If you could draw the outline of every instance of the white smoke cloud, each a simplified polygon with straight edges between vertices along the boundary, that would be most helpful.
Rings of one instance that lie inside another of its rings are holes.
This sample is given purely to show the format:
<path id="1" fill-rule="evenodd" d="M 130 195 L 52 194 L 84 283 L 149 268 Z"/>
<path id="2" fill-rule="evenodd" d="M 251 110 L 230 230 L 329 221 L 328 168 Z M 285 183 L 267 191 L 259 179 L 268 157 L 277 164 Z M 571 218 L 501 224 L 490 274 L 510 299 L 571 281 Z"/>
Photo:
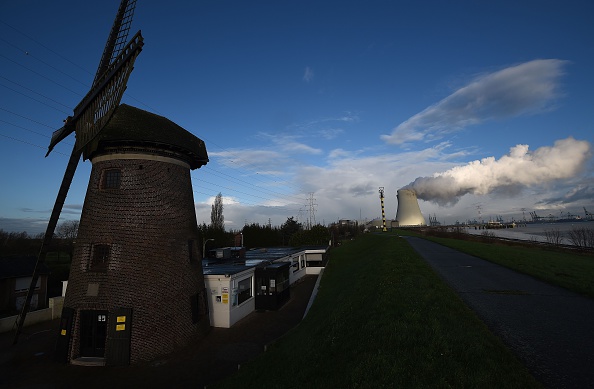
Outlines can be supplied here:
<path id="1" fill-rule="evenodd" d="M 459 131 L 470 125 L 475 125 L 490 120 L 513 117 L 523 114 L 537 112 L 547 108 L 558 94 L 559 79 L 563 73 L 563 66 L 569 62 L 555 59 L 544 59 L 531 61 L 478 77 L 472 82 L 456 91 L 436 104 L 429 107 L 400 124 L 394 129 L 390 135 L 382 135 L 381 139 L 390 144 L 397 144 L 428 139 L 437 139 L 448 133 Z"/>
<path id="2" fill-rule="evenodd" d="M 453 205 L 457 203 L 460 197 L 469 194 L 483 195 L 496 191 L 504 191 L 510 193 L 518 192 L 521 188 L 572 177 L 582 169 L 591 155 L 591 147 L 589 142 L 577 140 L 571 137 L 561 140 L 557 140 L 552 147 L 541 147 L 530 153 L 528 145 L 517 145 L 511 148 L 509 154 L 503 156 L 498 160 L 492 157 L 470 162 L 466 165 L 455 167 L 445 172 L 437 173 L 430 177 L 419 177 L 403 188 L 412 189 L 416 192 L 419 199 L 430 201 L 443 205 Z"/>

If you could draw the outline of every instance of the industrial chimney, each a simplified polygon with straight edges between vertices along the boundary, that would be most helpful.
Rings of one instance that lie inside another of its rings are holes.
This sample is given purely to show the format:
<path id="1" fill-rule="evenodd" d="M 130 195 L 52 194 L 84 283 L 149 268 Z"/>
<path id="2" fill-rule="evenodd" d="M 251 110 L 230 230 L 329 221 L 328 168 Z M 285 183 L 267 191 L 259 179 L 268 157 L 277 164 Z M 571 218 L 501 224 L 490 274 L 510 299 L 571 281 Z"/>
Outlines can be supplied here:
<path id="1" fill-rule="evenodd" d="M 412 226 L 426 226 L 425 220 L 420 210 L 416 194 L 413 190 L 407 189 L 401 189 L 397 191 L 397 196 L 398 204 L 396 218 L 399 227 Z"/>

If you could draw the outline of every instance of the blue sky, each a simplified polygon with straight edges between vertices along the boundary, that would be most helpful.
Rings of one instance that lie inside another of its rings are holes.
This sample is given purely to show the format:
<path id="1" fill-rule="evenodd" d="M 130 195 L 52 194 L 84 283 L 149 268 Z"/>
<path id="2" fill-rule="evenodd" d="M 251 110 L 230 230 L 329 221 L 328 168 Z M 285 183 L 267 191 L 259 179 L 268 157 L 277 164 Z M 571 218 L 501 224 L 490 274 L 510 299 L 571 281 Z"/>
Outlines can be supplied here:
<path id="1" fill-rule="evenodd" d="M 141 1 L 137 3 L 131 34 L 141 29 L 146 43 L 136 63 L 122 102 L 165 116 L 205 141 L 211 162 L 192 173 L 198 223 L 209 223 L 211 203 L 219 192 L 223 193 L 225 226 L 237 230 L 247 223 L 279 225 L 292 216 L 306 223 L 313 202 L 316 222 L 328 224 L 342 218 L 368 220 L 381 217 L 378 187 L 385 187 L 386 218 L 396 217 L 396 190 L 411 184 L 419 194 L 421 211 L 445 223 L 500 216 L 519 219 L 533 210 L 542 215 L 583 214 L 582 206 L 594 210 L 594 180 L 591 145 L 594 141 L 594 3 L 587 1 L 224 1 Z M 119 2 L 32 1 L 0 2 L 0 161 L 3 183 L 0 193 L 0 230 L 39 233 L 47 223 L 75 136 L 68 137 L 44 158 L 52 131 L 59 128 L 90 86 Z M 91 167 L 87 160 L 79 165 L 61 219 L 79 219 Z"/>

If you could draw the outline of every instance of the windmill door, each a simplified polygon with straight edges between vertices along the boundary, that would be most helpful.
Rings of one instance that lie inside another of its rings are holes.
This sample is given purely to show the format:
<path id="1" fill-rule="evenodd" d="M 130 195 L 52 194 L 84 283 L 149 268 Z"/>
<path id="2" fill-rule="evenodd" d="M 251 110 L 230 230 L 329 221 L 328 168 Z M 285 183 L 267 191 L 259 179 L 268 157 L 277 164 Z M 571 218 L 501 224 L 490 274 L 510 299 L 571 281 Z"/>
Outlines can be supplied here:
<path id="1" fill-rule="evenodd" d="M 132 308 L 116 308 L 110 313 L 109 320 L 109 337 L 106 355 L 106 364 L 110 366 L 121 366 L 130 364 L 131 342 Z"/>
<path id="2" fill-rule="evenodd" d="M 104 357 L 107 331 L 107 322 L 108 312 L 106 311 L 92 310 L 81 310 L 80 323 L 81 336 L 80 343 L 80 355 L 83 357 Z"/>
<path id="3" fill-rule="evenodd" d="M 69 347 L 71 336 L 72 327 L 75 311 L 73 308 L 63 307 L 62 312 L 60 323 L 59 335 L 56 343 L 56 347 L 55 358 L 58 362 L 65 363 L 68 361 L 69 353 Z"/>

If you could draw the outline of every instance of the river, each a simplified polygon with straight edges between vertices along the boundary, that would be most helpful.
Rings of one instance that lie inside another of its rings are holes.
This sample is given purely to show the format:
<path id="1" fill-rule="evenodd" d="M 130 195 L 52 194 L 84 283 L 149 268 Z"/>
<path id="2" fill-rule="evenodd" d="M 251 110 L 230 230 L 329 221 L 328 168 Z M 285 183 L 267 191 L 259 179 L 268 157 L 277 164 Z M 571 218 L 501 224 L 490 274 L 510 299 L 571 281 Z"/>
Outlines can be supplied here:
<path id="1" fill-rule="evenodd" d="M 578 221 L 574 222 L 531 223 L 514 228 L 498 229 L 476 229 L 471 226 L 466 229 L 469 234 L 481 235 L 487 231 L 498 237 L 531 241 L 547 242 L 546 234 L 552 232 L 556 233 L 558 231 L 561 238 L 561 244 L 572 245 L 573 243 L 569 238 L 569 232 L 574 228 L 594 230 L 594 221 Z"/>

